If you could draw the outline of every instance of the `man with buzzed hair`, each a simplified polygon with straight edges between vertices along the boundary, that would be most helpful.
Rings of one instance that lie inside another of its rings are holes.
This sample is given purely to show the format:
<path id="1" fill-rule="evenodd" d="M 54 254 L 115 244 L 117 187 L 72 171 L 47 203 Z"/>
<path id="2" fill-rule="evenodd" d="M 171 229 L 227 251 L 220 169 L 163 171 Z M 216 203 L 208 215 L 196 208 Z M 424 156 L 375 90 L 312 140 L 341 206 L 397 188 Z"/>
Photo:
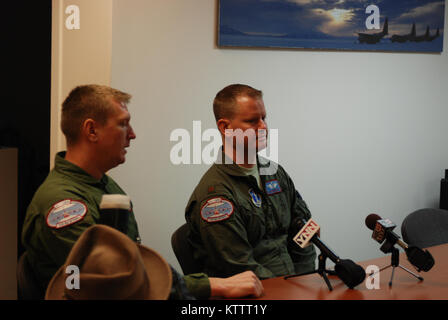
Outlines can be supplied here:
<path id="1" fill-rule="evenodd" d="M 74 88 L 62 104 L 62 115 L 61 128 L 66 138 L 67 152 L 58 152 L 55 158 L 55 165 L 46 179 L 36 192 L 27 210 L 22 233 L 22 241 L 26 249 L 28 259 L 32 266 L 42 289 L 45 289 L 52 276 L 64 262 L 71 248 L 82 232 L 92 225 L 98 223 L 100 217 L 99 206 L 103 194 L 125 194 L 115 181 L 104 173 L 125 161 L 126 148 L 136 136 L 130 124 L 130 116 L 126 105 L 129 101 L 130 95 L 105 86 L 95 85 L 86 85 Z M 136 220 L 132 211 L 128 223 L 128 236 L 135 241 L 140 241 Z"/>
<path id="2" fill-rule="evenodd" d="M 67 142 L 67 151 L 57 153 L 54 166 L 46 179 L 36 192 L 27 210 L 22 235 L 22 241 L 27 251 L 27 257 L 40 284 L 42 296 L 51 278 L 64 263 L 73 245 L 85 230 L 100 221 L 100 205 L 103 194 L 126 194 L 116 182 L 106 174 L 107 171 L 125 162 L 126 150 L 136 135 L 130 123 L 131 116 L 127 107 L 131 95 L 109 87 L 97 85 L 83 85 L 73 89 L 63 103 L 61 127 Z M 187 298 L 186 292 L 201 300 L 213 296 L 238 297 L 249 295 L 260 296 L 263 291 L 260 281 L 253 273 L 244 273 L 228 279 L 210 278 L 204 274 L 187 275 L 181 279 L 173 269 L 173 278 L 179 280 L 173 284 L 172 298 Z M 126 222 L 127 236 L 135 242 L 141 242 L 136 220 L 131 205 L 131 211 Z M 186 285 L 179 284 L 183 280 Z"/>
<path id="3" fill-rule="evenodd" d="M 204 175 L 193 192 L 186 207 L 185 215 L 189 230 L 189 240 L 195 250 L 195 259 L 203 265 L 203 271 L 212 276 L 227 276 L 251 269 L 260 279 L 306 272 L 314 270 L 316 254 L 313 246 L 301 249 L 291 241 L 297 231 L 294 226 L 298 219 L 309 219 L 311 214 L 306 204 L 297 191 L 290 177 L 282 167 L 258 156 L 257 152 L 267 147 L 267 135 L 266 112 L 261 91 L 242 84 L 234 84 L 226 87 L 216 94 L 213 104 L 213 108 L 217 125 L 222 137 L 223 147 L 217 160 Z M 274 171 L 264 169 L 274 167 Z"/>

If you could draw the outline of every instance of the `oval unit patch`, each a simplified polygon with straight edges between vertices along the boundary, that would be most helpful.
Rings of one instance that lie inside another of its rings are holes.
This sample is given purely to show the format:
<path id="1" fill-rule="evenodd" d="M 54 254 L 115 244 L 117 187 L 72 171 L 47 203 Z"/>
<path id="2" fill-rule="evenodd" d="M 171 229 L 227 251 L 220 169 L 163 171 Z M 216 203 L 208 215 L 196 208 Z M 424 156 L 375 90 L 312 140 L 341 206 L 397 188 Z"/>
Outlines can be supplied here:
<path id="1" fill-rule="evenodd" d="M 73 224 L 83 219 L 87 212 L 87 206 L 83 202 L 75 200 L 67 199 L 58 202 L 52 206 L 47 216 L 46 220 L 47 224 L 50 228 L 59 229 Z"/>
<path id="2" fill-rule="evenodd" d="M 217 222 L 225 220 L 229 218 L 233 214 L 234 210 L 234 206 L 230 201 L 220 197 L 216 197 L 210 199 L 205 202 L 201 209 L 201 215 L 202 219 L 208 222 Z"/>

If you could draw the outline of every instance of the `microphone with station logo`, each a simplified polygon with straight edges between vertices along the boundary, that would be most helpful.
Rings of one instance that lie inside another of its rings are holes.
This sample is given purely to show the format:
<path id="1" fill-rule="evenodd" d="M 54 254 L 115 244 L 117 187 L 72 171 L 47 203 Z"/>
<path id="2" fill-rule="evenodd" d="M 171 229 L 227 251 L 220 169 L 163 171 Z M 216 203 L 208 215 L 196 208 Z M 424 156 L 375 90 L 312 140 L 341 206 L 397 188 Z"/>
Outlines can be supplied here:
<path id="1" fill-rule="evenodd" d="M 404 249 L 410 263 L 416 267 L 418 271 L 429 271 L 435 264 L 434 258 L 428 250 L 423 250 L 416 246 L 406 244 L 393 230 L 397 226 L 390 219 L 383 219 L 378 215 L 372 213 L 366 217 L 365 222 L 366 226 L 372 231 L 373 229 L 372 238 L 381 244 L 384 242 L 380 249 L 385 253 L 389 253 L 395 244 L 397 244 Z"/>
<path id="2" fill-rule="evenodd" d="M 295 219 L 293 223 L 299 231 L 293 238 L 293 241 L 303 249 L 312 243 L 318 247 L 322 255 L 329 258 L 333 262 L 335 263 L 335 273 L 349 288 L 353 288 L 364 281 L 366 275 L 363 268 L 349 259 L 340 259 L 338 255 L 327 246 L 320 238 L 318 234 L 320 227 L 314 220 L 310 219 L 307 221 L 304 219 Z"/>

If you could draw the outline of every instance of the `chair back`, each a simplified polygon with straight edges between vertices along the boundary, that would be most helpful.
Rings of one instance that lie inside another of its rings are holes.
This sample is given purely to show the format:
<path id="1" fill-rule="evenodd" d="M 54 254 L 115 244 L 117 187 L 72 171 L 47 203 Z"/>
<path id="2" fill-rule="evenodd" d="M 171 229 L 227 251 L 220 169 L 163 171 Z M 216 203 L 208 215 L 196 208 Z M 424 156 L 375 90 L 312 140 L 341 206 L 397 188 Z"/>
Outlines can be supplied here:
<path id="1" fill-rule="evenodd" d="M 40 300 L 44 299 L 45 290 L 41 288 L 40 282 L 38 282 L 31 265 L 28 259 L 28 253 L 25 251 L 20 257 L 17 266 L 17 274 L 18 296 L 18 300 Z"/>
<path id="2" fill-rule="evenodd" d="M 425 208 L 427 209 L 421 209 L 411 213 L 405 218 L 401 226 L 401 231 L 404 241 L 409 244 L 422 248 L 426 248 L 431 246 L 448 243 L 448 210 Z"/>
<path id="3" fill-rule="evenodd" d="M 194 273 L 198 273 L 203 271 L 200 264 L 194 259 L 193 248 L 188 240 L 188 236 L 189 228 L 187 224 L 182 224 L 173 234 L 171 238 L 171 242 L 173 250 L 180 265 L 184 274 L 185 275 Z"/>

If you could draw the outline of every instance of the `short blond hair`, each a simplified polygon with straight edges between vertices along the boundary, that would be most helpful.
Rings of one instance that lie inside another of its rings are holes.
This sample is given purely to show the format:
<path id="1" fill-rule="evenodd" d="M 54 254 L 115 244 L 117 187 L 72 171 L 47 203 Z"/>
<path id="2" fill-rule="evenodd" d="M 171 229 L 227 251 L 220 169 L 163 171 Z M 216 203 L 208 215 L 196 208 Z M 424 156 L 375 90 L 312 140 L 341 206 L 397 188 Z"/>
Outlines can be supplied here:
<path id="1" fill-rule="evenodd" d="M 68 146 L 78 141 L 83 123 L 87 119 L 92 119 L 103 125 L 105 124 L 112 111 L 112 101 L 120 103 L 128 103 L 131 98 L 130 94 L 118 90 L 107 86 L 91 84 L 92 85 L 83 85 L 75 87 L 69 94 L 62 105 L 62 113 L 61 128 L 66 138 Z"/>

